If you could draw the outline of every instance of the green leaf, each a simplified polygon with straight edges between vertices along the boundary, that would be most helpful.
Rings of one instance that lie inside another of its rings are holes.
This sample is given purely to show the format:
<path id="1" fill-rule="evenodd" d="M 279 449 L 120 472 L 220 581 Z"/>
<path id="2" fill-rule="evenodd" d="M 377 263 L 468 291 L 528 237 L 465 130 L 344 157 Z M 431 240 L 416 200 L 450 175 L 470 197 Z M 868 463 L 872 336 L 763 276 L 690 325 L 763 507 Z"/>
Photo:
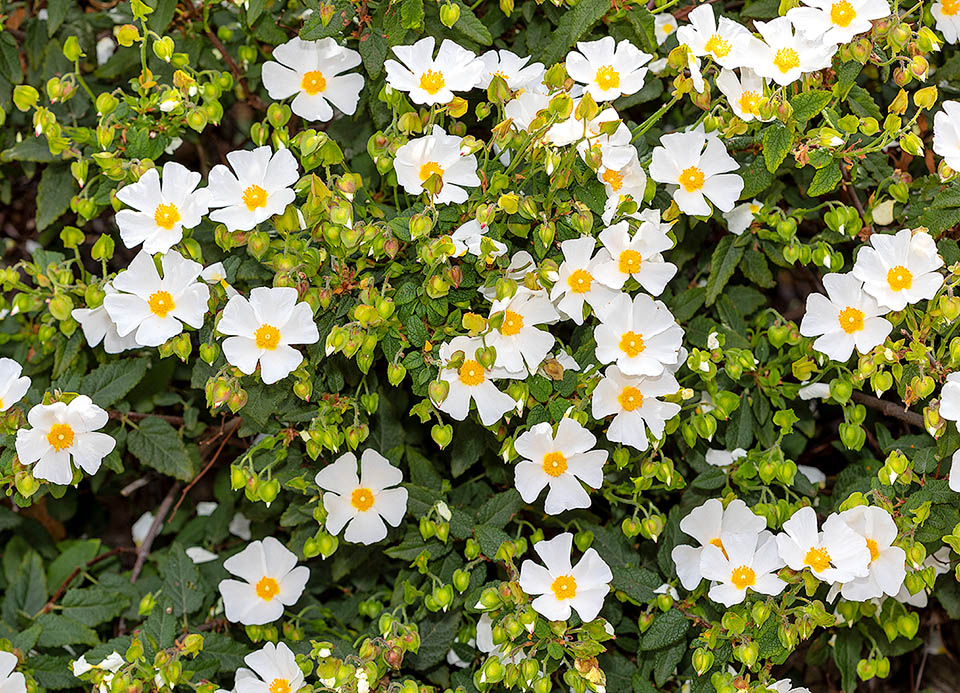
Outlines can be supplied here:
<path id="1" fill-rule="evenodd" d="M 95 631 L 79 622 L 69 617 L 54 613 L 47 613 L 39 616 L 35 621 L 43 627 L 37 644 L 42 647 L 61 647 L 67 645 L 96 645 L 100 642 Z"/>
<path id="2" fill-rule="evenodd" d="M 70 661 L 76 657 L 64 656 L 56 656 L 39 654 L 31 656 L 29 664 L 31 672 L 41 686 L 49 690 L 76 689 L 79 680 L 71 673 Z"/>
<path id="3" fill-rule="evenodd" d="M 652 654 L 655 661 L 654 672 L 654 681 L 658 687 L 662 687 L 675 672 L 687 649 L 685 642 L 677 642 L 662 650 Z"/>
<path id="4" fill-rule="evenodd" d="M 853 85 L 848 94 L 846 100 L 852 113 L 861 117 L 872 117 L 879 121 L 883 122 L 883 116 L 880 110 L 869 91 L 858 85 Z"/>
<path id="5" fill-rule="evenodd" d="M 510 521 L 511 517 L 525 505 L 516 489 L 512 488 L 492 497 L 481 506 L 477 513 L 477 524 L 486 524 L 498 528 L 503 528 Z"/>
<path id="6" fill-rule="evenodd" d="M 166 421 L 157 417 L 148 417 L 139 423 L 138 428 L 130 432 L 127 439 L 128 450 L 144 464 L 166 475 L 185 481 L 190 480 L 196 472 L 196 467 L 174 428 Z"/>
<path id="7" fill-rule="evenodd" d="M 508 541 L 512 538 L 501 529 L 482 524 L 475 527 L 475 536 L 483 554 L 489 558 L 495 557 L 499 548 L 504 542 Z"/>
<path id="8" fill-rule="evenodd" d="M 52 561 L 47 570 L 48 584 L 54 586 L 59 586 L 76 568 L 81 567 L 90 560 L 95 557 L 100 549 L 101 543 L 99 539 L 77 541 L 70 544 L 63 542 L 58 547 L 61 551 L 58 557 Z"/>
<path id="9" fill-rule="evenodd" d="M 550 40 L 540 53 L 540 57 L 545 64 L 549 65 L 561 61 L 571 47 L 575 45 L 593 25 L 600 21 L 611 8 L 610 0 L 582 0 L 573 9 L 564 12 Z"/>
<path id="10" fill-rule="evenodd" d="M 21 616 L 32 617 L 45 605 L 48 596 L 46 576 L 41 557 L 37 552 L 31 550 L 24 555 L 19 564 L 12 580 L 5 590 L 2 607 L 3 621 L 12 625 L 16 625 Z"/>
<path id="11" fill-rule="evenodd" d="M 767 127 L 763 137 L 763 156 L 767 168 L 770 173 L 775 173 L 790 151 L 792 147 L 794 137 L 792 132 L 782 124 L 777 122 Z"/>
<path id="12" fill-rule="evenodd" d="M 112 620 L 121 614 L 130 604 L 129 598 L 122 593 L 99 586 L 87 588 L 75 588 L 68 591 L 61 600 L 62 614 L 80 623 L 90 627 Z"/>
<path id="13" fill-rule="evenodd" d="M 707 280 L 706 287 L 705 301 L 708 306 L 714 303 L 732 276 L 744 253 L 744 247 L 735 242 L 738 237 L 729 234 L 722 237 L 713 253 L 710 264 L 710 273 Z"/>
<path id="14" fill-rule="evenodd" d="M 664 613 L 656 616 L 653 622 L 642 638 L 640 645 L 641 650 L 653 650 L 662 648 L 677 642 L 683 638 L 690 627 L 690 623 L 678 609 L 670 609 Z"/>
<path id="15" fill-rule="evenodd" d="M 741 268 L 745 276 L 753 283 L 766 288 L 770 288 L 774 286 L 775 282 L 764 254 L 752 248 L 746 250 L 741 263 Z"/>
<path id="16" fill-rule="evenodd" d="M 387 38 L 380 30 L 372 29 L 366 32 L 360 37 L 358 46 L 364 68 L 371 79 L 376 79 L 381 74 L 388 51 L 389 45 Z"/>
<path id="17" fill-rule="evenodd" d="M 833 97 L 831 92 L 823 90 L 813 90 L 796 95 L 790 100 L 790 104 L 793 110 L 793 117 L 801 124 L 819 114 L 827 105 Z"/>
<path id="18" fill-rule="evenodd" d="M 75 182 L 68 165 L 53 164 L 45 167 L 38 187 L 36 204 L 37 208 L 36 218 L 37 230 L 41 231 L 47 228 L 66 211 L 75 192 Z"/>
<path id="19" fill-rule="evenodd" d="M 863 65 L 854 60 L 839 64 L 836 70 L 837 74 L 837 81 L 834 88 L 839 98 L 844 99 L 855 83 L 858 76 L 863 69 Z"/>
<path id="20" fill-rule="evenodd" d="M 743 167 L 739 172 L 744 181 L 744 188 L 740 195 L 741 199 L 749 199 L 757 196 L 761 192 L 771 185 L 774 179 L 773 175 L 767 170 L 766 164 L 763 156 L 757 155 L 750 163 Z"/>
<path id="21" fill-rule="evenodd" d="M 52 37 L 62 24 L 66 16 L 68 10 L 71 4 L 70 0 L 48 0 L 47 7 L 47 26 L 48 36 Z"/>
<path id="22" fill-rule="evenodd" d="M 460 7 L 460 15 L 457 22 L 453 25 L 453 30 L 461 34 L 467 38 L 475 42 L 485 46 L 490 46 L 493 42 L 493 38 L 489 30 L 475 14 L 471 8 L 461 0 L 453 0 L 453 3 Z"/>
<path id="23" fill-rule="evenodd" d="M 265 8 L 266 4 L 266 0 L 249 0 L 246 18 L 247 20 L 247 26 L 253 27 Z"/>
<path id="24" fill-rule="evenodd" d="M 952 185 L 938 193 L 927 207 L 921 216 L 921 222 L 929 231 L 935 235 L 955 226 L 960 223 L 960 186 Z"/>
<path id="25" fill-rule="evenodd" d="M 143 378 L 150 363 L 150 359 L 140 358 L 138 359 L 126 359 L 105 364 L 95 369 L 85 376 L 80 391 L 90 396 L 94 403 L 104 408 L 108 408 L 120 400 L 134 388 Z"/>
<path id="26" fill-rule="evenodd" d="M 653 14 L 645 7 L 641 5 L 639 6 L 632 6 L 627 12 L 627 18 L 637 35 L 640 39 L 644 50 L 651 53 L 655 53 L 658 47 L 656 42 L 655 29 L 655 19 Z"/>
<path id="27" fill-rule="evenodd" d="M 327 26 L 323 25 L 321 12 L 315 10 L 305 21 L 300 32 L 300 37 L 305 40 L 317 40 L 328 37 L 334 37 L 340 35 L 352 22 L 356 14 L 356 9 L 350 4 L 349 0 L 333 0 L 334 12 Z M 262 26 L 267 23 L 261 23 Z"/>
<path id="28" fill-rule="evenodd" d="M 835 636 L 833 657 L 841 674 L 841 679 L 843 690 L 848 693 L 854 691 L 857 686 L 857 679 L 856 668 L 859 660 L 863 642 L 862 636 L 856 630 L 842 629 Z"/>
<path id="29" fill-rule="evenodd" d="M 178 0 L 150 0 L 150 4 L 154 7 L 154 12 L 148 17 L 148 24 L 151 29 L 159 34 L 163 35 L 173 18 L 178 4 Z"/>
<path id="30" fill-rule="evenodd" d="M 199 608 L 203 604 L 204 587 L 197 567 L 185 552 L 180 544 L 174 543 L 164 558 L 159 564 L 159 571 L 163 581 L 163 596 L 171 602 L 174 613 L 177 617 L 185 616 Z"/>
<path id="31" fill-rule="evenodd" d="M 423 0 L 403 0 L 401 7 L 401 23 L 404 28 L 409 29 L 416 29 L 420 27 L 423 22 L 424 14 Z"/>
<path id="32" fill-rule="evenodd" d="M 816 171 L 807 190 L 807 196 L 814 197 L 823 195 L 834 190 L 842 179 L 842 175 L 839 162 L 835 161 Z"/>
<path id="33" fill-rule="evenodd" d="M 418 651 L 409 657 L 410 662 L 416 669 L 426 670 L 442 662 L 453 643 L 460 625 L 461 610 L 452 610 L 444 615 L 432 615 L 427 617 L 419 624 L 420 646 Z"/>

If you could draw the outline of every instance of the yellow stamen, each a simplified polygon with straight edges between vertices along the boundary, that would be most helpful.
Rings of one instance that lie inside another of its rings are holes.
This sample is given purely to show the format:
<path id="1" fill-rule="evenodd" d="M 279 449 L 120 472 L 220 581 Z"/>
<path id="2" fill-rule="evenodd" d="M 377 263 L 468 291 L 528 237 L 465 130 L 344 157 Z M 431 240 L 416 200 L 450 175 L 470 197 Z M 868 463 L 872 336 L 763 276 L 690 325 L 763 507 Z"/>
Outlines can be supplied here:
<path id="1" fill-rule="evenodd" d="M 422 89 L 432 95 L 434 95 L 445 87 L 445 80 L 442 71 L 436 71 L 429 69 L 422 73 L 419 86 Z"/>
<path id="2" fill-rule="evenodd" d="M 866 542 L 870 555 L 870 563 L 874 562 L 880 556 L 880 552 L 876 541 L 868 538 Z"/>
<path id="3" fill-rule="evenodd" d="M 726 56 L 730 53 L 732 47 L 729 41 L 728 41 L 718 34 L 713 34 L 705 44 L 704 49 L 706 52 L 711 53 L 718 58 L 722 58 Z"/>
<path id="4" fill-rule="evenodd" d="M 725 558 L 730 559 L 726 551 L 722 541 L 719 537 L 715 537 L 709 541 L 709 545 L 710 544 L 720 549 L 723 554 Z"/>
<path id="5" fill-rule="evenodd" d="M 575 598 L 577 591 L 577 584 L 575 578 L 571 575 L 564 575 L 555 579 L 551 586 L 551 588 L 557 600 L 561 601 Z"/>
<path id="6" fill-rule="evenodd" d="M 895 266 L 888 271 L 887 278 L 887 282 L 891 290 L 895 291 L 908 290 L 912 287 L 912 274 L 905 266 Z"/>
<path id="7" fill-rule="evenodd" d="M 268 602 L 278 595 L 280 590 L 278 582 L 274 578 L 265 576 L 258 581 L 255 587 L 256 594 L 263 600 Z"/>
<path id="8" fill-rule="evenodd" d="M 358 488 L 352 492 L 351 499 L 351 503 L 353 507 L 362 512 L 368 511 L 374 505 L 374 496 L 371 490 L 367 488 Z"/>
<path id="9" fill-rule="evenodd" d="M 524 326 L 524 321 L 522 315 L 506 309 L 500 329 L 501 334 L 508 336 L 512 336 L 518 334 Z"/>
<path id="10" fill-rule="evenodd" d="M 156 224 L 160 227 L 168 231 L 172 229 L 181 219 L 178 209 L 173 203 L 164 203 L 158 205 L 155 211 L 154 218 Z"/>
<path id="11" fill-rule="evenodd" d="M 277 678 L 272 681 L 268 687 L 269 693 L 290 693 L 291 689 L 289 681 L 287 679 Z"/>
<path id="12" fill-rule="evenodd" d="M 606 65 L 599 68 L 595 76 L 595 80 L 597 84 L 602 90 L 606 90 L 618 88 L 620 83 L 620 74 L 610 65 Z"/>
<path id="13" fill-rule="evenodd" d="M 683 189 L 687 192 L 693 192 L 701 189 L 704 185 L 705 177 L 701 169 L 695 166 L 691 166 L 683 171 L 679 177 L 678 182 Z"/>
<path id="14" fill-rule="evenodd" d="M 313 70 L 305 73 L 301 82 L 301 89 L 310 96 L 315 95 L 326 90 L 327 82 L 322 72 L 318 70 Z"/>
<path id="15" fill-rule="evenodd" d="M 645 350 L 645 344 L 642 335 L 632 331 L 628 331 L 623 334 L 619 343 L 619 347 L 621 351 L 631 358 L 635 357 Z"/>
<path id="16" fill-rule="evenodd" d="M 467 359 L 458 370 L 459 379 L 464 385 L 471 386 L 476 386 L 484 382 L 485 378 L 485 371 L 482 365 L 477 360 Z"/>
<path id="17" fill-rule="evenodd" d="M 618 397 L 618 401 L 622 408 L 627 411 L 632 411 L 642 406 L 643 402 L 643 394 L 637 388 L 630 386 L 625 386 Z"/>
<path id="18" fill-rule="evenodd" d="M 737 589 L 742 590 L 755 585 L 756 579 L 756 573 L 751 567 L 743 565 L 732 571 L 731 578 L 731 582 Z"/>
<path id="19" fill-rule="evenodd" d="M 822 572 L 830 567 L 831 558 L 828 552 L 823 548 L 811 548 L 807 553 L 804 559 L 804 564 L 810 567 L 817 572 Z"/>
<path id="20" fill-rule="evenodd" d="M 62 451 L 72 446 L 75 435 L 71 426 L 67 424 L 57 423 L 51 426 L 47 436 L 48 443 L 58 452 Z"/>
<path id="21" fill-rule="evenodd" d="M 748 113 L 754 116 L 758 116 L 761 97 L 759 93 L 755 91 L 744 91 L 739 100 L 739 104 L 741 109 L 744 113 Z"/>
<path id="22" fill-rule="evenodd" d="M 267 192 L 261 187 L 255 184 L 246 188 L 242 194 L 242 200 L 245 205 L 251 212 L 259 208 L 267 206 Z"/>
<path id="23" fill-rule="evenodd" d="M 618 171 L 607 168 L 601 176 L 602 181 L 609 185 L 614 192 L 618 191 L 622 188 L 623 184 L 624 175 Z"/>
<path id="24" fill-rule="evenodd" d="M 960 0 L 942 0 L 941 5 L 941 13 L 945 16 L 952 17 L 960 12 Z"/>
<path id="25" fill-rule="evenodd" d="M 861 310 L 851 307 L 847 307 L 839 313 L 838 320 L 841 327 L 848 335 L 864 329 L 864 314 Z"/>
<path id="26" fill-rule="evenodd" d="M 629 249 L 622 252 L 619 257 L 618 267 L 621 273 L 628 274 L 634 274 L 640 271 L 642 263 L 642 257 L 641 253 L 635 250 Z"/>
<path id="27" fill-rule="evenodd" d="M 175 309 L 175 304 L 170 293 L 164 290 L 160 290 L 153 293 L 148 300 L 148 306 L 152 313 L 161 318 L 165 318 L 169 313 Z"/>
<path id="28" fill-rule="evenodd" d="M 800 63 L 798 54 L 793 48 L 780 48 L 776 53 L 773 62 L 776 67 L 784 74 L 788 73 L 792 69 L 798 68 Z"/>
<path id="29" fill-rule="evenodd" d="M 545 473 L 552 477 L 557 477 L 561 475 L 566 471 L 568 467 L 565 456 L 560 451 L 545 454 L 543 458 L 542 468 Z"/>
<path id="30" fill-rule="evenodd" d="M 274 326 L 267 324 L 263 324 L 254 332 L 256 346 L 260 349 L 275 350 L 279 345 L 281 337 L 279 330 Z"/>
<path id="31" fill-rule="evenodd" d="M 848 27 L 857 16 L 857 14 L 851 3 L 846 0 L 839 0 L 833 3 L 830 13 L 832 23 L 843 28 Z"/>
<path id="32" fill-rule="evenodd" d="M 424 182 L 433 175 L 443 178 L 444 170 L 437 162 L 430 161 L 423 164 L 420 169 L 419 174 L 420 181 Z"/>
<path id="33" fill-rule="evenodd" d="M 568 284 L 570 288 L 571 292 L 578 294 L 589 292 L 592 284 L 593 278 L 591 274 L 585 270 L 579 269 L 571 273 L 568 279 Z"/>

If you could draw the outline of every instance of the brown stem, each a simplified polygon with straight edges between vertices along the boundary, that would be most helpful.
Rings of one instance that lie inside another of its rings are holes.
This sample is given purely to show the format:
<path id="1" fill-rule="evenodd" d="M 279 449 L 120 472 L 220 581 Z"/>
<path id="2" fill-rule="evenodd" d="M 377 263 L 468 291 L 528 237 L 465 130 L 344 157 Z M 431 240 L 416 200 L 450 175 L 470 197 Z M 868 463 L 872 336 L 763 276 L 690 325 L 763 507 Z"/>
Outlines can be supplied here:
<path id="1" fill-rule="evenodd" d="M 124 552 L 135 551 L 130 547 L 117 547 L 86 562 L 84 566 L 77 566 L 61 584 L 57 590 L 51 598 L 41 610 L 40 613 L 48 613 L 62 596 L 71 583 L 80 573 L 83 568 L 88 568 L 119 553 Z"/>
<path id="2" fill-rule="evenodd" d="M 161 528 L 166 515 L 174 501 L 177 492 L 182 485 L 179 481 L 173 484 L 158 508 L 152 523 L 142 543 L 137 549 L 137 557 L 132 571 L 130 580 L 131 584 L 135 583 L 142 569 L 146 558 L 150 551 L 153 542 Z"/>
<path id="3" fill-rule="evenodd" d="M 239 427 L 242 422 L 241 417 L 236 417 L 225 424 L 218 435 L 222 437 L 220 443 L 215 452 L 207 463 L 191 482 L 184 488 L 171 514 L 171 521 L 176 514 L 180 506 L 190 490 L 206 473 L 216 462 L 227 443 Z M 209 442 L 211 445 L 214 439 Z"/>
<path id="4" fill-rule="evenodd" d="M 909 411 L 900 404 L 892 401 L 885 400 L 860 392 L 853 392 L 852 397 L 853 400 L 863 405 L 880 411 L 886 415 L 893 417 L 912 425 L 922 428 L 924 428 L 924 423 L 923 416 L 915 412 Z"/>
<path id="5" fill-rule="evenodd" d="M 119 420 L 127 419 L 133 421 L 138 421 L 153 417 L 161 419 L 173 424 L 180 425 L 184 425 L 184 418 L 181 416 L 150 413 L 126 412 L 126 413 L 114 410 L 110 410 L 108 413 L 110 419 Z"/>

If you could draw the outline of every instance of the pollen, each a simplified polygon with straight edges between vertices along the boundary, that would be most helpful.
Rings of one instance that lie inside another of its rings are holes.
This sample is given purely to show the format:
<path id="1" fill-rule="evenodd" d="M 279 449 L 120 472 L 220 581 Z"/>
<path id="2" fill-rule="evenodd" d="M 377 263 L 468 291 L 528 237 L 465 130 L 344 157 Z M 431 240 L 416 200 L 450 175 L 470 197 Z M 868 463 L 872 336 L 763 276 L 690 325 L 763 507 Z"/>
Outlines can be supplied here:
<path id="1" fill-rule="evenodd" d="M 594 278 L 590 273 L 582 269 L 578 269 L 571 273 L 568 279 L 568 284 L 571 291 L 576 294 L 581 294 L 589 292 Z"/>
<path id="2" fill-rule="evenodd" d="M 622 334 L 619 345 L 621 351 L 631 358 L 636 357 L 645 350 L 645 344 L 642 335 L 632 331 L 628 331 Z"/>
<path id="3" fill-rule="evenodd" d="M 845 333 L 850 334 L 860 331 L 864 329 L 864 314 L 861 310 L 848 306 L 838 314 L 838 322 Z"/>
<path id="4" fill-rule="evenodd" d="M 754 586 L 756 582 L 756 573 L 751 567 L 743 565 L 732 571 L 730 581 L 738 590 L 744 590 L 748 587 Z"/>
<path id="5" fill-rule="evenodd" d="M 634 274 L 640 271 L 642 264 L 642 257 L 641 253 L 635 250 L 629 249 L 622 252 L 619 257 L 618 266 L 621 273 L 628 274 Z"/>
<path id="6" fill-rule="evenodd" d="M 158 205 L 155 211 L 154 218 L 155 222 L 159 227 L 169 231 L 173 229 L 177 222 L 182 220 L 176 205 L 172 203 L 163 203 Z"/>
<path id="7" fill-rule="evenodd" d="M 804 559 L 804 564 L 810 567 L 816 572 L 822 572 L 830 567 L 831 558 L 828 552 L 823 548 L 811 548 L 807 553 Z"/>
<path id="8" fill-rule="evenodd" d="M 782 48 L 777 51 L 773 60 L 774 65 L 779 69 L 782 74 L 786 74 L 791 70 L 799 67 L 800 63 L 798 54 L 793 48 Z"/>
<path id="9" fill-rule="evenodd" d="M 913 274 L 904 266 L 895 266 L 888 271 L 887 276 L 887 283 L 892 291 L 908 290 L 912 287 Z"/>
<path id="10" fill-rule="evenodd" d="M 708 40 L 704 47 L 705 51 L 712 54 L 718 58 L 722 58 L 728 55 L 731 50 L 731 45 L 729 41 L 725 39 L 719 34 L 713 34 Z"/>
<path id="11" fill-rule="evenodd" d="M 620 82 L 620 74 L 610 65 L 604 65 L 597 70 L 595 77 L 595 81 L 601 89 L 606 90 L 619 88 Z"/>
<path id="12" fill-rule="evenodd" d="M 705 179 L 703 171 L 699 168 L 695 166 L 691 166 L 683 171 L 679 177 L 678 182 L 681 187 L 688 193 L 697 191 L 703 187 Z"/>
<path id="13" fill-rule="evenodd" d="M 638 408 L 642 407 L 643 401 L 643 395 L 637 388 L 630 386 L 625 386 L 618 396 L 618 401 L 622 408 L 627 411 L 633 411 Z"/>
<path id="14" fill-rule="evenodd" d="M 67 424 L 57 423 L 51 426 L 47 436 L 48 443 L 53 447 L 55 451 L 60 452 L 72 446 L 75 435 L 71 426 Z"/>
<path id="15" fill-rule="evenodd" d="M 719 537 L 715 537 L 709 541 L 709 545 L 710 544 L 720 549 L 723 554 L 725 558 L 730 559 L 726 551 L 722 541 Z"/>
<path id="16" fill-rule="evenodd" d="M 951 17 L 957 15 L 960 10 L 960 0 L 942 0 L 941 5 L 941 11 L 943 15 Z"/>
<path id="17" fill-rule="evenodd" d="M 577 584 L 575 578 L 571 575 L 563 575 L 555 579 L 551 585 L 551 589 L 558 601 L 562 601 L 575 598 L 577 591 Z"/>
<path id="18" fill-rule="evenodd" d="M 880 554 L 877 542 L 875 540 L 868 538 L 866 542 L 870 555 L 870 561 L 871 563 L 875 561 L 879 558 Z"/>
<path id="19" fill-rule="evenodd" d="M 673 25 L 668 23 L 663 25 L 662 30 L 665 35 L 668 35 L 674 31 L 674 27 Z"/>
<path id="20" fill-rule="evenodd" d="M 356 488 L 351 495 L 351 505 L 361 512 L 365 512 L 374 506 L 374 496 L 372 492 L 369 488 Z"/>
<path id="21" fill-rule="evenodd" d="M 281 335 L 277 328 L 268 324 L 263 324 L 254 332 L 255 343 L 258 349 L 274 350 L 279 346 Z"/>
<path id="22" fill-rule="evenodd" d="M 518 334 L 524 326 L 523 316 L 513 311 L 507 310 L 504 315 L 503 321 L 499 331 L 506 336 L 512 336 Z"/>
<path id="23" fill-rule="evenodd" d="M 258 581 L 255 587 L 256 594 L 263 600 L 268 602 L 278 595 L 280 590 L 278 582 L 273 577 L 265 576 Z"/>
<path id="24" fill-rule="evenodd" d="M 624 176 L 618 171 L 607 168 L 601 176 L 601 178 L 606 184 L 610 185 L 611 189 L 615 192 L 619 191 L 622 188 Z"/>
<path id="25" fill-rule="evenodd" d="M 848 27 L 857 16 L 857 14 L 851 3 L 846 0 L 839 0 L 833 3 L 830 12 L 830 16 L 832 23 L 840 27 L 844 28 Z"/>
<path id="26" fill-rule="evenodd" d="M 556 451 L 544 454 L 542 466 L 544 472 L 551 477 L 558 477 L 566 471 L 568 466 L 565 457 L 562 452 Z"/>
<path id="27" fill-rule="evenodd" d="M 267 193 L 261 186 L 253 184 L 246 188 L 242 194 L 242 200 L 247 209 L 252 212 L 257 209 L 266 206 L 267 202 Z"/>
<path id="28" fill-rule="evenodd" d="M 460 382 L 468 386 L 477 386 L 484 382 L 485 378 L 485 371 L 482 365 L 476 360 L 468 359 L 459 367 L 458 374 Z"/>
<path id="29" fill-rule="evenodd" d="M 289 681 L 287 679 L 277 678 L 272 680 L 268 688 L 269 693 L 290 693 L 291 689 Z"/>
<path id="30" fill-rule="evenodd" d="M 444 170 L 437 162 L 429 161 L 420 166 L 419 177 L 421 182 L 424 182 L 433 175 L 443 178 Z"/>
<path id="31" fill-rule="evenodd" d="M 442 71 L 435 71 L 428 68 L 421 76 L 419 84 L 420 88 L 432 95 L 434 95 L 446 86 L 445 80 Z"/>
<path id="32" fill-rule="evenodd" d="M 740 95 L 739 104 L 741 109 L 744 113 L 748 113 L 755 116 L 759 116 L 759 108 L 761 97 L 758 92 L 750 90 L 751 91 L 745 91 Z"/>
<path id="33" fill-rule="evenodd" d="M 301 82 L 301 87 L 302 91 L 312 96 L 325 91 L 327 86 L 327 82 L 322 72 L 318 70 L 313 70 L 305 73 Z"/>
<path id="34" fill-rule="evenodd" d="M 175 309 L 175 303 L 170 293 L 163 290 L 159 290 L 150 295 L 148 302 L 148 306 L 151 312 L 161 318 L 165 318 L 169 313 Z"/>

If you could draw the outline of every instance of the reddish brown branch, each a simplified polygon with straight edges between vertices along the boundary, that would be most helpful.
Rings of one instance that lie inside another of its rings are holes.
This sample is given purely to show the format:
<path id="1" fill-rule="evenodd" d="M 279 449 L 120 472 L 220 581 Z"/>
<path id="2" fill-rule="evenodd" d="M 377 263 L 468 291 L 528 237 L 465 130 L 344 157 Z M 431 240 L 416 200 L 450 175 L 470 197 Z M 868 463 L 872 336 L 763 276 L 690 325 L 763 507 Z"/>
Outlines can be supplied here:
<path id="1" fill-rule="evenodd" d="M 853 400 L 867 407 L 878 410 L 884 414 L 898 419 L 912 425 L 922 428 L 924 428 L 924 423 L 923 416 L 915 412 L 909 411 L 900 404 L 892 401 L 885 400 L 860 392 L 853 392 L 852 397 Z"/>
<path id="2" fill-rule="evenodd" d="M 55 593 L 42 609 L 40 613 L 48 613 L 63 595 L 73 580 L 80 574 L 83 569 L 88 568 L 119 553 L 124 552 L 135 551 L 130 547 L 117 547 L 86 562 L 84 566 L 77 566 L 61 584 Z"/>

